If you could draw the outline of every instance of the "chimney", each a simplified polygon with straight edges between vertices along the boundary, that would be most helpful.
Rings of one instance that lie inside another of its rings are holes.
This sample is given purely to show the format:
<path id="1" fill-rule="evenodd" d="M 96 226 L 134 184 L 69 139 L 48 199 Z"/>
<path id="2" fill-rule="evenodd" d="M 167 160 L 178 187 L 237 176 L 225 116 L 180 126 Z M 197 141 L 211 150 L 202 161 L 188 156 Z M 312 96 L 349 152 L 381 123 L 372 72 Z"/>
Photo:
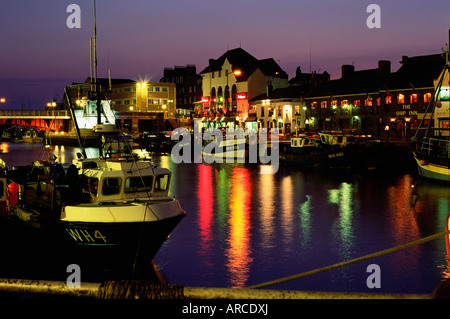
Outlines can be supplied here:
<path id="1" fill-rule="evenodd" d="M 379 61 L 378 62 L 378 74 L 382 75 L 385 74 L 390 74 L 391 72 L 391 62 L 388 60 L 381 60 Z"/>
<path id="2" fill-rule="evenodd" d="M 350 75 L 353 73 L 354 73 L 355 69 L 354 65 L 342 65 L 342 78 Z"/>

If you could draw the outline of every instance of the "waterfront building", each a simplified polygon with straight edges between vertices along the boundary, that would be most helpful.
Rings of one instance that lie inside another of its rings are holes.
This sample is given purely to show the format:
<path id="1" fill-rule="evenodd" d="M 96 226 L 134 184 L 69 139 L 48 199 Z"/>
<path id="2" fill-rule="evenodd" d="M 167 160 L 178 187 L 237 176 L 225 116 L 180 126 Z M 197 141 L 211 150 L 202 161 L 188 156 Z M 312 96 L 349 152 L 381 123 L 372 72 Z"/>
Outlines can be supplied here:
<path id="1" fill-rule="evenodd" d="M 446 62 L 444 53 L 431 55 L 411 57 L 403 56 L 401 61 L 402 65 L 399 69 L 386 83 L 384 87 L 380 92 L 385 103 L 384 108 L 379 111 L 384 124 L 389 126 L 390 136 L 409 138 L 415 133 L 420 122 L 431 99 L 435 86 L 435 82 L 439 77 Z"/>
<path id="2" fill-rule="evenodd" d="M 100 78 L 96 80 L 99 82 L 100 90 L 106 97 L 120 122 L 121 126 L 130 132 L 138 133 L 137 132 L 158 130 L 171 129 L 176 128 L 177 124 L 175 120 L 176 100 L 176 83 L 170 83 L 139 81 L 127 79 L 114 79 Z M 89 98 L 88 94 L 92 91 L 89 77 L 84 83 L 74 83 L 68 87 L 69 94 L 72 105 L 76 109 L 85 109 Z M 166 127 L 166 119 L 169 124 L 170 128 Z"/>
<path id="3" fill-rule="evenodd" d="M 305 105 L 308 115 L 309 128 L 317 131 L 332 130 L 349 130 L 382 138 L 410 138 L 414 132 L 423 113 L 430 100 L 434 87 L 434 81 L 439 75 L 445 62 L 441 54 L 415 57 L 403 57 L 400 68 L 395 72 L 391 72 L 391 62 L 382 60 L 378 62 L 378 68 L 356 71 L 353 65 L 342 65 L 342 74 L 340 79 L 323 82 L 305 96 Z"/>
<path id="4" fill-rule="evenodd" d="M 164 74 L 160 81 L 166 83 L 176 83 L 176 103 L 177 109 L 190 110 L 194 111 L 194 103 L 201 100 L 202 94 L 202 77 L 196 73 L 196 65 L 188 65 L 184 66 L 176 66 L 173 68 L 164 68 Z"/>
<path id="5" fill-rule="evenodd" d="M 326 71 L 319 75 L 315 72 L 309 73 L 302 73 L 299 66 L 296 71 L 296 76 L 289 81 L 289 87 L 280 88 L 273 90 L 269 87 L 266 94 L 263 94 L 250 101 L 250 112 L 255 112 L 257 120 L 257 128 L 278 128 L 280 133 L 285 134 L 296 134 L 307 129 L 309 124 L 307 117 L 307 110 L 304 106 L 304 95 L 314 88 L 320 83 L 330 80 L 330 76 Z"/>
<path id="6" fill-rule="evenodd" d="M 286 72 L 282 70 L 273 58 L 259 60 L 241 48 L 237 48 L 226 52 L 217 59 L 210 59 L 208 65 L 200 74 L 202 77 L 202 90 L 203 94 L 201 103 L 197 109 L 197 116 L 204 119 L 204 125 L 210 127 L 234 127 L 235 123 L 240 127 L 246 128 L 256 129 L 256 117 L 250 109 L 249 101 L 262 94 L 267 92 L 268 88 L 272 90 L 288 86 L 288 77 Z"/>
<path id="7" fill-rule="evenodd" d="M 196 71 L 196 66 L 189 64 L 185 66 L 176 66 L 173 68 L 164 68 L 164 74 L 160 81 L 160 82 L 171 83 L 175 83 L 176 87 L 176 106 L 175 117 L 180 126 L 187 127 L 192 127 L 193 123 L 192 118 L 194 114 L 195 103 L 202 100 L 202 78 Z"/>

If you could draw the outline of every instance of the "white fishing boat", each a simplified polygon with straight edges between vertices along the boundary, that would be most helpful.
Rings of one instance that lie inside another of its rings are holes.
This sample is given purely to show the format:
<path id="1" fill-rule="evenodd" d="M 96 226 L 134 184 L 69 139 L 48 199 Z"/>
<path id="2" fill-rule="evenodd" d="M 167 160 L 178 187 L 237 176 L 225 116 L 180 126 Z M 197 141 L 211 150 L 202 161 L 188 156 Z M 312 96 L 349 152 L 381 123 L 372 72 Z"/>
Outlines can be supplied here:
<path id="1" fill-rule="evenodd" d="M 72 114 L 82 152 L 70 163 L 58 163 L 55 155 L 49 153 L 49 160 L 41 160 L 25 166 L 15 166 L 13 162 L 8 164 L 12 169 L 3 168 L 6 174 L 9 193 L 7 212 L 0 212 L 7 220 L 19 222 L 36 230 L 52 244 L 57 244 L 65 251 L 73 251 L 80 259 L 77 263 L 86 265 L 113 260 L 108 266 L 113 268 L 116 261 L 131 266 L 134 275 L 145 276 L 151 269 L 151 261 L 161 246 L 173 230 L 186 214 L 177 200 L 170 196 L 171 173 L 168 169 L 155 166 L 146 152 L 136 149 L 128 136 L 118 135 L 115 125 L 102 123 L 100 115 L 102 103 L 107 99 L 100 91 L 94 77 L 95 91 L 90 93 L 91 100 L 96 101 L 98 120 L 95 130 L 104 139 L 98 157 L 88 158 L 82 144 L 76 119 L 67 89 L 65 95 Z"/>
<path id="2" fill-rule="evenodd" d="M 450 129 L 441 123 L 447 123 L 450 112 L 450 83 L 448 53 L 447 50 L 447 58 L 441 74 L 436 84 L 434 92 L 416 132 L 412 139 L 411 149 L 417 164 L 418 172 L 421 177 L 442 182 L 450 182 Z"/>

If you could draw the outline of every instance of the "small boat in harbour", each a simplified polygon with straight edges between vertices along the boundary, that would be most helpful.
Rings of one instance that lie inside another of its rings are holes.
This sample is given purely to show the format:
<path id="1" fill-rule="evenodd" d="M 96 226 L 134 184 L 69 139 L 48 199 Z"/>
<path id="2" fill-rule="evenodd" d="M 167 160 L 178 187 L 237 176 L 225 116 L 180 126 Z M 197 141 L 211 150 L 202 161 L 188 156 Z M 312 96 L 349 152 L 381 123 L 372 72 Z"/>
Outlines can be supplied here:
<path id="1" fill-rule="evenodd" d="M 280 154 L 280 161 L 284 163 L 292 165 L 299 168 L 341 168 L 351 166 L 355 158 L 357 140 L 350 134 L 339 132 L 319 132 L 318 135 L 308 136 L 304 134 L 291 138 L 290 143 L 290 148 L 281 148 L 286 150 Z"/>
<path id="2" fill-rule="evenodd" d="M 44 139 L 44 137 L 42 136 L 38 136 L 38 134 L 37 132 L 33 130 L 29 130 L 24 134 L 22 138 L 24 143 L 42 143 Z"/>
<path id="3" fill-rule="evenodd" d="M 248 148 L 248 144 L 246 138 L 244 134 L 224 134 L 218 138 L 214 135 L 212 135 L 212 139 L 207 140 L 203 140 L 203 147 L 202 154 L 205 161 L 209 163 L 214 162 L 227 162 L 227 159 L 233 162 L 237 161 L 243 163 L 248 156 L 249 153 Z"/>

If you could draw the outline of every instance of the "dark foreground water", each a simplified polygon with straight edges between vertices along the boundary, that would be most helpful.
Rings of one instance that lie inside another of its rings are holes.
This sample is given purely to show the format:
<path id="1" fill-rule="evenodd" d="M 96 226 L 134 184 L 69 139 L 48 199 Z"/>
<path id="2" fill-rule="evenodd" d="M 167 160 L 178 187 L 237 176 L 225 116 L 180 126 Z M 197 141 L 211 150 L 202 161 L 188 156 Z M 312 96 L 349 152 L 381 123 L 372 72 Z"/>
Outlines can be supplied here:
<path id="1" fill-rule="evenodd" d="M 261 174 L 266 167 L 250 164 L 174 164 L 166 154 L 153 157 L 155 162 L 172 170 L 171 193 L 178 198 L 187 215 L 160 250 L 154 260 L 170 282 L 190 287 L 245 287 L 335 264 L 377 252 L 444 231 L 446 219 L 450 211 L 450 187 L 419 180 L 414 172 L 382 171 L 357 172 L 343 171 L 304 172 L 290 168 L 281 167 L 275 174 Z M 393 293 L 431 293 L 444 278 L 449 277 L 445 240 L 441 238 L 418 246 L 327 272 L 269 287 L 275 289 Z M 10 165 L 24 165 L 43 156 L 38 145 L 15 144 L 2 143 L 3 159 Z M 379 266 L 381 288 L 368 288 L 367 279 L 373 273 L 367 269 L 372 263 Z M 73 159 L 77 149 L 59 146 L 54 151 L 61 162 Z"/>

